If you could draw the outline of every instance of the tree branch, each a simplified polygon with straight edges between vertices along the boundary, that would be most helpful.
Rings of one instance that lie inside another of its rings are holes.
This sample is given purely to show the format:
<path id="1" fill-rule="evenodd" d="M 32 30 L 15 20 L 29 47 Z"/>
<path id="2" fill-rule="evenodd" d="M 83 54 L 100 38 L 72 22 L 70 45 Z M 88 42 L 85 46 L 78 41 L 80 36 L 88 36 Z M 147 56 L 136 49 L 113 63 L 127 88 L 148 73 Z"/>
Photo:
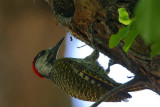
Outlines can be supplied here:
<path id="1" fill-rule="evenodd" d="M 128 53 L 128 54 L 123 51 L 123 47 L 124 41 L 122 40 L 117 47 L 116 47 L 112 49 L 109 48 L 109 40 L 111 35 L 117 33 L 120 28 L 125 27 L 118 20 L 118 8 L 122 7 L 126 9 L 132 19 L 133 15 L 134 17 L 133 11 L 138 1 L 139 0 L 115 0 L 117 1 L 111 0 L 47 0 L 51 6 L 53 14 L 59 23 L 67 29 L 74 36 L 87 44 L 91 46 L 91 43 L 89 39 L 89 35 L 87 31 L 88 27 L 92 24 L 90 23 L 96 22 L 93 27 L 96 34 L 92 35 L 97 39 L 95 39 L 96 44 L 98 44 L 96 48 L 105 55 L 109 57 L 115 61 L 115 63 L 119 64 L 131 71 L 133 73 L 141 78 L 141 80 L 146 80 L 145 82 L 148 87 L 152 90 L 160 94 L 160 66 L 159 59 L 160 61 L 160 56 L 155 56 L 152 61 L 150 58 L 150 46 L 147 46 L 140 37 L 137 37 Z"/>

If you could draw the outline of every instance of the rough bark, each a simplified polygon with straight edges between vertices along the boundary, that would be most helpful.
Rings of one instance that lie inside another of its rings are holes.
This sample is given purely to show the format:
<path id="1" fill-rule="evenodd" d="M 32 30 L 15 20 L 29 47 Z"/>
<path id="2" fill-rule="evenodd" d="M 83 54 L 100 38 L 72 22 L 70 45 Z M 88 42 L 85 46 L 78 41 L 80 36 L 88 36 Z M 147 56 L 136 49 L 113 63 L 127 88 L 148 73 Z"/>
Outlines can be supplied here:
<path id="1" fill-rule="evenodd" d="M 89 45 L 91 45 L 90 39 L 89 38 L 88 29 L 91 24 L 93 25 L 94 33 L 94 35 L 93 35 L 96 39 L 97 48 L 98 48 L 100 52 L 114 60 L 116 63 L 121 65 L 128 69 L 142 80 L 146 87 L 154 91 L 159 94 L 160 94 L 160 56 L 156 56 L 152 59 L 150 59 L 150 46 L 147 46 L 140 37 L 137 37 L 128 53 L 123 52 L 123 40 L 120 42 L 118 46 L 112 49 L 109 49 L 109 39 L 111 35 L 117 33 L 120 28 L 124 27 L 125 26 L 118 22 L 118 13 L 117 9 L 122 7 L 126 8 L 131 18 L 132 17 L 134 16 L 133 11 L 138 1 L 139 0 L 47 0 L 50 5 L 51 5 L 53 14 L 59 23 L 67 29 L 74 36 Z"/>

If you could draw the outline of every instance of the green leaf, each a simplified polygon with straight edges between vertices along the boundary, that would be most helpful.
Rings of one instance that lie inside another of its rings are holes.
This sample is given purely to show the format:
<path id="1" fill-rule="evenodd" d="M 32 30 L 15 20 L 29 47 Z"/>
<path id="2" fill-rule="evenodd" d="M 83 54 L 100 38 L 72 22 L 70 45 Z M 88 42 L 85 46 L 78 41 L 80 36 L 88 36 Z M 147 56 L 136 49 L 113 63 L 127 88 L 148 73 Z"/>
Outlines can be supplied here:
<path id="1" fill-rule="evenodd" d="M 130 18 L 129 20 L 129 15 L 125 8 L 120 8 L 118 9 L 119 17 L 119 22 L 120 22 L 125 25 L 129 25 L 130 24 L 132 20 Z"/>
<path id="2" fill-rule="evenodd" d="M 109 48 L 113 48 L 118 45 L 118 44 L 122 38 L 128 34 L 130 30 L 130 25 L 128 25 L 128 26 L 123 28 L 119 30 L 117 34 L 112 34 L 109 41 Z"/>
<path id="3" fill-rule="evenodd" d="M 131 27 L 131 29 L 129 33 L 124 37 L 124 47 L 123 48 L 125 52 L 129 52 L 128 51 L 130 48 L 132 44 L 138 35 L 138 32 L 136 28 L 136 24 L 134 22 Z"/>
<path id="4" fill-rule="evenodd" d="M 140 1 L 137 6 L 136 9 L 135 14 L 136 12 L 137 27 L 139 31 L 143 38 L 144 38 L 145 42 L 150 43 L 157 42 L 155 41 L 160 41 L 160 0 L 140 0 Z M 158 43 L 159 44 L 160 46 L 160 43 Z"/>

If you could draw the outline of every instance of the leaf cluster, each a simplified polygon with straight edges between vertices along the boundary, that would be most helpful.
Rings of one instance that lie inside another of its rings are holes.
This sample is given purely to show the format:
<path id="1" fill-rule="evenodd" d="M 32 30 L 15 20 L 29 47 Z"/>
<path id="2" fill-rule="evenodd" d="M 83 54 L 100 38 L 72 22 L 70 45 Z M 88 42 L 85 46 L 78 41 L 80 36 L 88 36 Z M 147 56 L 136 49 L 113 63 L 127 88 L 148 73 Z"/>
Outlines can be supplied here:
<path id="1" fill-rule="evenodd" d="M 129 52 L 128 51 L 130 48 L 135 39 L 136 39 L 137 35 L 140 35 L 144 40 L 147 45 L 151 45 L 151 51 L 150 56 L 151 58 L 156 55 L 159 55 L 160 53 L 160 15 L 160 1 L 158 0 L 140 0 L 136 7 L 135 12 L 134 10 L 135 15 L 136 16 L 132 19 L 129 18 L 129 15 L 125 8 L 120 8 L 118 9 L 119 15 L 119 22 L 125 25 L 127 25 L 123 28 L 119 29 L 118 33 L 116 34 L 112 34 L 109 43 L 109 47 L 112 48 L 118 45 L 118 44 L 122 39 L 124 40 L 124 44 L 123 48 L 125 52 Z"/>

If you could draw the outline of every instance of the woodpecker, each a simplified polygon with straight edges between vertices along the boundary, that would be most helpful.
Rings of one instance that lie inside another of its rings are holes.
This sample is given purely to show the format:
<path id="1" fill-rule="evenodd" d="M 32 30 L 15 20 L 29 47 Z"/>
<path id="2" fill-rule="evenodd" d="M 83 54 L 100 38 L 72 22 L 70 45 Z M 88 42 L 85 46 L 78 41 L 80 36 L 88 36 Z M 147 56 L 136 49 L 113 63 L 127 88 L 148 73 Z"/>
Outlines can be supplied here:
<path id="1" fill-rule="evenodd" d="M 58 59 L 56 58 L 57 56 L 58 50 L 64 39 L 64 36 L 54 47 L 44 50 L 40 51 L 37 56 L 33 59 L 32 66 L 33 70 L 36 74 L 38 76 L 41 78 L 45 78 L 49 79 L 60 89 L 69 95 L 78 99 L 88 101 L 96 101 L 101 98 L 104 94 L 108 92 L 114 88 L 120 86 L 121 84 L 116 82 L 112 79 L 106 74 L 104 69 L 98 64 L 97 60 L 99 56 L 99 52 L 96 48 L 90 55 L 83 59 L 71 58 L 62 58 Z M 126 91 L 127 92 L 123 91 L 118 93 L 112 96 L 105 100 L 107 102 L 119 102 L 123 100 L 124 102 L 127 98 L 131 98 L 131 95 Z M 129 91 L 133 91 L 138 89 L 132 89 Z"/>

